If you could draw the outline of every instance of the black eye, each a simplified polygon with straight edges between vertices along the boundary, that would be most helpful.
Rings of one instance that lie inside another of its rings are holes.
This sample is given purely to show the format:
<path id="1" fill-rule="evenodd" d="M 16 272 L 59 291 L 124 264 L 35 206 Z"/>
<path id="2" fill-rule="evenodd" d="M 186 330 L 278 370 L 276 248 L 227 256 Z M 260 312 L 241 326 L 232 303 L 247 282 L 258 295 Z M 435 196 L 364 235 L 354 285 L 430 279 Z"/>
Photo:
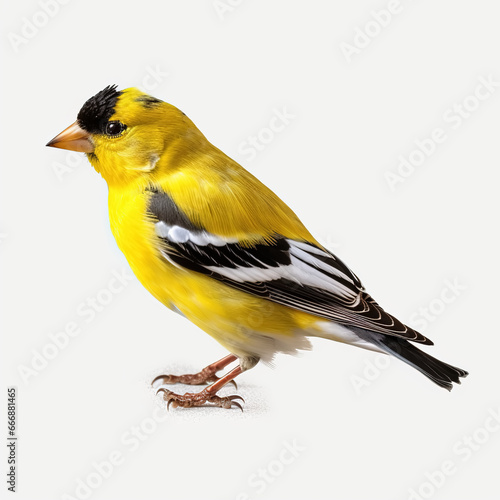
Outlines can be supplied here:
<path id="1" fill-rule="evenodd" d="M 106 126 L 105 131 L 106 135 L 112 136 L 116 136 L 120 134 L 126 129 L 126 125 L 118 121 L 111 121 L 106 124 Z"/>

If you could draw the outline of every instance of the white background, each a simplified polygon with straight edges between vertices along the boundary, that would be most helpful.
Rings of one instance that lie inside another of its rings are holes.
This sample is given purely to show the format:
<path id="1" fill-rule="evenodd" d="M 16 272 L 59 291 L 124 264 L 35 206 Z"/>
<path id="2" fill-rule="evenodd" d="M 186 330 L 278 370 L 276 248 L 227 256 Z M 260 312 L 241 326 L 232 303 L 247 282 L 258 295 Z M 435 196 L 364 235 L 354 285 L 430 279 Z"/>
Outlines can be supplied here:
<path id="1" fill-rule="evenodd" d="M 480 101 L 473 97 L 481 78 L 500 83 L 498 2 L 490 1 L 269 1 L 180 1 L 105 2 L 72 0 L 45 15 L 40 3 L 31 0 L 3 5 L 1 49 L 4 70 L 1 82 L 1 183 L 2 387 L 18 386 L 18 499 L 90 498 L 95 499 L 407 499 L 492 499 L 498 495 L 498 453 L 500 449 L 498 374 L 498 195 L 500 86 Z M 449 394 L 403 363 L 348 346 L 317 340 L 312 351 L 297 358 L 279 356 L 273 370 L 261 364 L 239 378 L 239 391 L 246 399 L 245 412 L 210 409 L 164 411 L 147 386 L 155 374 L 198 369 L 227 354 L 214 340 L 154 300 L 134 278 L 91 321 L 86 302 L 91 297 L 111 298 L 106 289 L 114 274 L 128 268 L 109 231 L 105 183 L 83 156 L 45 147 L 45 143 L 71 123 L 85 100 L 114 82 L 121 88 L 138 86 L 182 109 L 214 143 L 274 189 L 299 215 L 315 236 L 339 255 L 360 276 L 369 292 L 388 310 L 406 322 L 416 321 L 436 345 L 426 352 L 471 371 L 464 383 Z M 385 172 L 397 172 L 400 154 L 407 158 L 438 127 L 447 138 L 391 191 Z M 251 161 L 244 142 L 267 127 L 276 109 L 295 116 Z M 82 329 L 52 360 L 23 378 L 19 373 L 44 352 L 54 355 L 50 336 L 62 332 L 69 321 Z M 110 455 L 121 458 L 107 478 L 97 475 L 93 464 L 109 460 Z M 471 111 L 459 124 L 453 106 L 465 102 Z M 396 6 L 390 19 L 372 14 Z M 2 403 L 2 432 L 6 434 L 6 403 Z M 430 308 L 436 313 L 424 320 L 420 307 Z M 78 481 L 90 481 L 91 490 L 77 489 Z M 359 44 L 349 61 L 344 49 Z M 294 455 L 286 451 L 286 443 L 300 450 Z M 143 441 L 131 437 L 137 426 Z"/>

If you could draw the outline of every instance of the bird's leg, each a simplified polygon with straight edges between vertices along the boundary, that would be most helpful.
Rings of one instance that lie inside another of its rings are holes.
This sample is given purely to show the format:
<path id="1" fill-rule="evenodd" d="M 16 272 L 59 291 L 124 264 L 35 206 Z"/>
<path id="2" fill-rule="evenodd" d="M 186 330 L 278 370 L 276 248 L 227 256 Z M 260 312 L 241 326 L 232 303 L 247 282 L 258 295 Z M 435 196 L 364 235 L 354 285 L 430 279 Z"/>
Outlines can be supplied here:
<path id="1" fill-rule="evenodd" d="M 230 354 L 223 358 L 205 367 L 199 372 L 195 374 L 175 375 L 161 375 L 156 377 L 152 382 L 152 386 L 156 388 L 162 385 L 180 383 L 190 385 L 201 385 L 212 382 L 216 382 L 221 379 L 215 375 L 218 372 L 234 361 L 238 359 L 236 355 Z M 232 380 L 231 381 L 237 389 L 236 383 Z"/>
<path id="2" fill-rule="evenodd" d="M 198 393 L 187 393 L 183 395 L 176 394 L 162 386 L 157 388 L 157 393 L 163 392 L 163 398 L 167 403 L 167 410 L 171 404 L 174 408 L 179 406 L 185 408 L 202 406 L 207 403 L 211 404 L 218 407 L 229 409 L 234 406 L 243 410 L 240 404 L 234 400 L 239 399 L 244 401 L 242 397 L 237 395 L 222 397 L 216 394 L 223 386 L 230 382 L 243 371 L 239 365 L 227 374 L 219 379 L 215 382 Z M 222 360 L 220 361 L 225 361 L 227 357 Z M 226 364 L 230 362 L 229 360 Z"/>

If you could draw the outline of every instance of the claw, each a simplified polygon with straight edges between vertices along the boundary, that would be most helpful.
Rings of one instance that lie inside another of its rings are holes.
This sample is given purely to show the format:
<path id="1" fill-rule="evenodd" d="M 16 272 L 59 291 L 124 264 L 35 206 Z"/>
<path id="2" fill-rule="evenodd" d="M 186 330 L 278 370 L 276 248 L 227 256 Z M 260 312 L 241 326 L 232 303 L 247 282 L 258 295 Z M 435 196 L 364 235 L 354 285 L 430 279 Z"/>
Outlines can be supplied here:
<path id="1" fill-rule="evenodd" d="M 244 398 L 238 395 L 230 395 L 232 396 L 228 396 L 228 400 L 229 399 L 233 401 L 237 399 L 240 399 L 243 403 L 245 402 Z"/>
<path id="2" fill-rule="evenodd" d="M 233 405 L 238 408 L 243 412 L 243 408 L 242 407 L 238 402 L 232 401 L 232 405 Z"/>
<path id="3" fill-rule="evenodd" d="M 172 376 L 163 374 L 156 377 L 155 378 L 151 383 L 152 387 L 154 388 L 158 386 L 158 385 L 163 385 L 170 384 L 172 383 L 171 378 L 171 377 Z M 157 383 L 161 381 L 161 383 L 159 384 Z"/>
<path id="4" fill-rule="evenodd" d="M 163 386 L 161 386 L 156 388 L 156 395 L 157 395 L 161 392 L 167 393 L 165 394 L 172 392 L 170 391 Z"/>

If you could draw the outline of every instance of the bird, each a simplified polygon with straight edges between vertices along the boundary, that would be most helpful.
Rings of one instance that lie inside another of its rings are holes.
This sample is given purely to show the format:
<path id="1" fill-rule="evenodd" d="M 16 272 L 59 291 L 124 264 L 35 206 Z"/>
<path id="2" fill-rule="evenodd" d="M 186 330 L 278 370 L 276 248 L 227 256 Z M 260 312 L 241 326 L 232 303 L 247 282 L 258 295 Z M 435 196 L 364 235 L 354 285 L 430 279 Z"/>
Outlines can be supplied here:
<path id="1" fill-rule="evenodd" d="M 262 362 L 271 363 L 277 353 L 293 354 L 311 348 L 311 338 L 319 337 L 394 356 L 421 372 L 440 387 L 450 390 L 468 372 L 437 359 L 416 347 L 434 345 L 431 340 L 385 311 L 367 292 L 359 279 L 344 262 L 317 241 L 287 204 L 257 178 L 211 143 L 185 114 L 175 106 L 132 87 L 120 91 L 116 85 L 109 85 L 84 103 L 74 123 L 48 142 L 47 146 L 85 153 L 91 165 L 107 182 L 110 226 L 117 243 L 137 278 L 150 293 L 169 309 L 183 316 L 219 342 L 230 354 L 195 373 L 182 375 L 161 374 L 151 384 L 167 403 L 167 408 L 207 406 L 242 409 L 243 398 L 239 395 L 221 396 L 218 391 L 242 373 Z M 201 391 L 178 394 L 170 389 L 177 383 L 205 386 Z M 220 378 L 217 373 L 235 362 L 235 366 Z"/>

